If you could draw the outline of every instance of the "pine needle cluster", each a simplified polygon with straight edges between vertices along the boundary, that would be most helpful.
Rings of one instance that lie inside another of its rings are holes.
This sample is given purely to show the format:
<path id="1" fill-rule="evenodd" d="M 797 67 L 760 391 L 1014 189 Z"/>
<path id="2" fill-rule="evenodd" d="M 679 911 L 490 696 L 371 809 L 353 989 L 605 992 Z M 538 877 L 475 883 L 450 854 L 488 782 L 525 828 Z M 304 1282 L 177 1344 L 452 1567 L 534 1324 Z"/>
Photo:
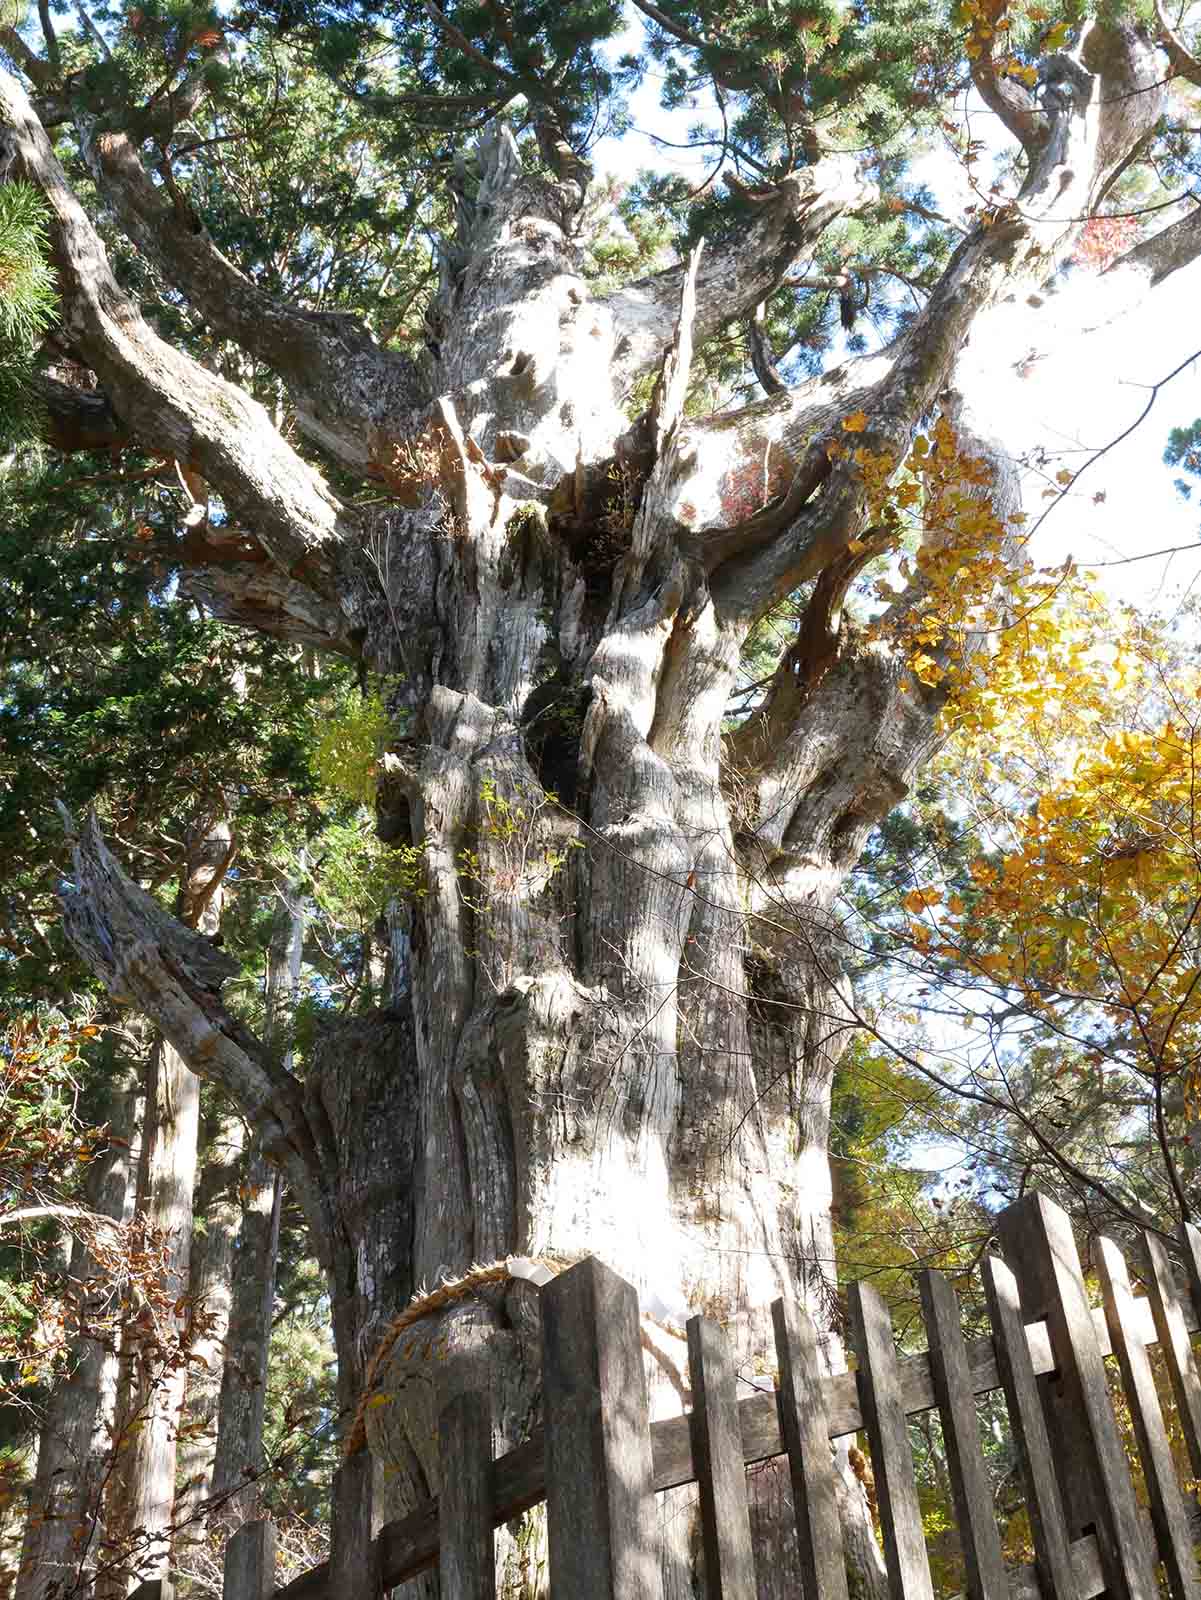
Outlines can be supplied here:
<path id="1" fill-rule="evenodd" d="M 33 186 L 18 181 L 0 185 L 0 448 L 27 441 L 33 435 L 37 408 L 30 388 L 39 337 L 54 314 L 55 300 L 52 271 L 47 256 L 43 201 Z"/>

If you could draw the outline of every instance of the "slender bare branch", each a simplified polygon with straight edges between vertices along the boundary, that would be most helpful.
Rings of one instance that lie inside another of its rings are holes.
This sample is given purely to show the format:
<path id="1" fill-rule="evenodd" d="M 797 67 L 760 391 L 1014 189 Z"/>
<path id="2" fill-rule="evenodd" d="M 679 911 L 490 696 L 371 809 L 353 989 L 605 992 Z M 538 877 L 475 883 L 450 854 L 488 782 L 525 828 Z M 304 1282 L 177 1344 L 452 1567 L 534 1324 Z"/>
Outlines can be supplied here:
<path id="1" fill-rule="evenodd" d="M 761 301 L 756 307 L 753 315 L 747 325 L 748 347 L 755 375 L 765 393 L 769 395 L 787 393 L 787 386 L 779 372 L 767 336 L 764 324 L 764 306 Z"/>
<path id="2" fill-rule="evenodd" d="M 1201 61 L 1186 46 L 1178 30 L 1169 20 L 1162 0 L 1155 0 L 1155 13 L 1160 35 L 1159 41 L 1168 55 L 1174 74 L 1184 78 L 1201 87 Z"/>

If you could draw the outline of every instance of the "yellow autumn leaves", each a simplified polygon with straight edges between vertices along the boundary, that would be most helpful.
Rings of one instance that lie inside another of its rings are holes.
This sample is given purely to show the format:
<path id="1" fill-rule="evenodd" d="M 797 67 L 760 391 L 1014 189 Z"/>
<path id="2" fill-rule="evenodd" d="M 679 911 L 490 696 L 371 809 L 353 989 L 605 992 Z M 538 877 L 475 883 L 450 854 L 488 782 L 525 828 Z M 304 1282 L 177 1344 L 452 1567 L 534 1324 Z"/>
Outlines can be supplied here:
<path id="1" fill-rule="evenodd" d="M 875 586 L 883 608 L 868 630 L 901 646 L 914 681 L 941 694 L 959 805 L 976 811 L 979 835 L 995 846 L 971 865 L 971 892 L 950 893 L 937 883 L 915 885 L 901 900 L 914 953 L 949 965 L 1050 1022 L 1066 1013 L 1091 1016 L 1109 1051 L 1158 1081 L 1173 1080 L 1191 1114 L 1201 1114 L 1201 660 L 1170 628 L 1113 605 L 1070 562 L 1053 570 L 1037 570 L 1024 551 L 1020 516 L 1003 519 L 993 505 L 991 467 L 964 447 L 947 418 L 916 438 L 905 460 L 870 443 L 869 416 L 859 409 L 846 416 L 828 454 L 854 471 L 863 489 L 867 527 L 893 549 L 907 525 L 918 533 L 918 548 Z M 867 535 L 850 543 L 852 554 L 864 549 Z"/>
<path id="2" fill-rule="evenodd" d="M 941 687 L 947 698 L 947 717 L 972 715 L 966 704 L 976 686 L 971 664 L 985 634 L 1009 625 L 1014 617 L 1043 601 L 1058 579 L 1038 572 L 1012 546 L 1024 517 L 1019 514 L 1004 522 L 995 511 L 991 494 L 992 470 L 987 461 L 963 447 L 950 420 L 940 416 L 928 435 L 918 433 L 900 470 L 895 452 L 836 440 L 827 447 L 831 459 L 851 465 L 863 488 L 868 526 L 894 544 L 908 526 L 920 533 L 916 553 L 898 560 L 896 575 L 905 583 L 905 604 L 896 615 L 886 610 L 871 624 L 871 632 L 906 643 L 913 678 L 928 688 Z M 862 409 L 842 418 L 842 430 L 851 436 L 865 433 L 869 420 Z M 886 576 L 876 583 L 876 596 L 886 608 L 902 594 Z M 848 540 L 848 551 L 858 555 L 866 546 L 863 537 Z"/>
<path id="3" fill-rule="evenodd" d="M 968 900 L 936 885 L 919 885 L 903 899 L 916 949 L 1019 1001 L 1030 1014 L 1050 1020 L 1091 1016 L 1108 1054 L 1163 1082 L 1174 1080 L 1192 1116 L 1201 1112 L 1201 671 L 1181 653 L 1168 629 L 1109 612 L 1110 638 L 1086 640 L 1080 617 L 1066 604 L 1049 609 L 1043 628 L 1062 630 L 1059 657 L 1047 649 L 1045 680 L 1023 683 L 998 726 L 1000 738 L 983 754 L 961 739 L 947 759 L 966 803 L 1001 847 L 973 862 Z M 1104 610 L 1094 594 L 1082 612 L 1095 623 Z"/>
<path id="4" fill-rule="evenodd" d="M 1020 61 L 1014 52 L 1017 39 L 1027 35 L 1026 54 L 1030 53 L 1028 36 L 1034 31 L 1039 55 L 1054 54 L 1068 43 L 1072 29 L 1070 21 L 1060 21 L 1043 28 L 1050 20 L 1050 13 L 1040 5 L 1011 5 L 1009 0 L 959 0 L 953 13 L 955 22 L 966 29 L 965 52 L 971 61 L 990 56 L 995 69 L 1033 89 L 1038 82 L 1038 70 L 1032 63 Z"/>

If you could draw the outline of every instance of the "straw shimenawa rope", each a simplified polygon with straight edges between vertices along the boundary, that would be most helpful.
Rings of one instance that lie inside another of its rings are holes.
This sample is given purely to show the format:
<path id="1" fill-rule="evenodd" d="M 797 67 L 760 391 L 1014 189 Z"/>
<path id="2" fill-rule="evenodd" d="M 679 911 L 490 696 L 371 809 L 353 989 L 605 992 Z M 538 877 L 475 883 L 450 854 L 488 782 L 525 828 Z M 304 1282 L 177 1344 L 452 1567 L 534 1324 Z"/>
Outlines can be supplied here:
<path id="1" fill-rule="evenodd" d="M 510 1257 L 488 1265 L 475 1265 L 459 1278 L 448 1278 L 431 1290 L 420 1292 L 389 1325 L 367 1366 L 364 1385 L 343 1449 L 345 1459 L 353 1456 L 366 1445 L 366 1413 L 373 1405 L 384 1403 L 388 1397 L 374 1392 L 384 1367 L 402 1333 L 421 1320 L 473 1294 L 483 1287 L 513 1280 L 530 1282 L 539 1288 L 565 1270 L 569 1262 L 542 1258 Z M 640 1330 L 642 1346 L 666 1369 L 685 1401 L 689 1399 L 686 1386 L 670 1371 L 671 1363 L 665 1363 L 664 1352 L 650 1342 L 644 1325 Z M 639 1322 L 653 1324 L 677 1339 L 686 1339 L 685 1332 L 668 1321 L 641 1310 Z"/>
<path id="2" fill-rule="evenodd" d="M 433 1289 L 420 1292 L 388 1327 L 367 1366 L 364 1385 L 343 1450 L 345 1459 L 354 1455 L 366 1445 L 366 1414 L 373 1404 L 384 1398 L 373 1393 L 383 1368 L 402 1333 L 420 1320 L 472 1295 L 485 1286 L 512 1280 L 525 1280 L 540 1286 L 564 1269 L 560 1263 L 521 1257 L 511 1257 L 489 1265 L 475 1265 L 459 1278 L 447 1278 Z"/>

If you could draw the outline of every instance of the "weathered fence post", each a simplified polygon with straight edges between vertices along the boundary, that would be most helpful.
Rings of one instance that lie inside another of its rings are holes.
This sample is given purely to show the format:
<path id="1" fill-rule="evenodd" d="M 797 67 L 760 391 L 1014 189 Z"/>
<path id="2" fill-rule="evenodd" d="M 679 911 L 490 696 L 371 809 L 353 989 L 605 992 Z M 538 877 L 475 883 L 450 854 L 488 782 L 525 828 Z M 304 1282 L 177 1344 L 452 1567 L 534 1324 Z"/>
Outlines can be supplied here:
<path id="1" fill-rule="evenodd" d="M 1158 1235 L 1148 1232 L 1143 1235 L 1147 1266 L 1147 1286 L 1159 1344 L 1170 1373 L 1181 1428 L 1186 1444 L 1194 1477 L 1201 1476 L 1201 1382 L 1192 1350 L 1186 1315 L 1173 1268 L 1165 1246 Z"/>
<path id="2" fill-rule="evenodd" d="M 495 1562 L 492 1516 L 492 1437 L 491 1408 L 487 1397 L 474 1391 L 457 1393 L 448 1399 L 439 1412 L 439 1538 L 442 1593 L 457 1600 L 495 1600 Z"/>
<path id="3" fill-rule="evenodd" d="M 991 1321 L 997 1366 L 1007 1404 L 1012 1436 L 1027 1494 L 1027 1509 L 1043 1592 L 1062 1600 L 1076 1600 L 1079 1593 L 1053 1451 L 1038 1382 L 1035 1376 L 1020 1306 L 1017 1281 L 1005 1262 L 997 1256 L 986 1255 L 980 1267 Z"/>
<path id="4" fill-rule="evenodd" d="M 781 1298 L 772 1307 L 779 1374 L 777 1405 L 782 1439 L 789 1459 L 805 1600 L 849 1600 L 835 1474 L 831 1450 L 816 1331 L 805 1309 Z"/>
<path id="5" fill-rule="evenodd" d="M 157 1578 L 144 1581 L 131 1592 L 128 1600 L 175 1600 L 175 1586 L 168 1578 Z"/>
<path id="6" fill-rule="evenodd" d="M 962 1333 L 959 1302 L 950 1284 L 942 1274 L 928 1270 L 920 1274 L 919 1287 L 929 1345 L 931 1372 L 940 1415 L 948 1468 L 965 1569 L 965 1583 L 970 1600 L 1008 1600 L 1009 1590 L 992 1491 L 982 1451 L 966 1344 Z"/>
<path id="7" fill-rule="evenodd" d="M 1111 1344 L 1117 1358 L 1141 1461 L 1160 1553 L 1174 1600 L 1198 1600 L 1197 1567 L 1188 1513 L 1178 1480 L 1151 1364 L 1142 1336 L 1126 1264 L 1116 1243 L 1103 1236 L 1095 1241 Z"/>
<path id="8" fill-rule="evenodd" d="M 705 1589 L 709 1600 L 754 1600 L 756 1592 L 745 1470 L 738 1414 L 735 1371 L 729 1344 L 719 1325 L 701 1316 L 693 1316 L 686 1325 L 693 1404 L 690 1419 L 694 1469 L 699 1484 L 705 1564 Z"/>
<path id="9" fill-rule="evenodd" d="M 550 1567 L 555 1593 L 576 1600 L 662 1600 L 662 1577 L 656 1528 L 647 1394 L 640 1339 L 638 1303 L 634 1287 L 591 1257 L 558 1276 L 541 1290 L 545 1456 Z"/>
<path id="10" fill-rule="evenodd" d="M 891 1600 L 935 1600 L 902 1395 L 901 1380 L 889 1313 L 880 1295 L 869 1283 L 857 1282 L 849 1285 L 848 1300 L 853 1345 L 858 1359 L 857 1383 L 871 1454 Z"/>
<path id="11" fill-rule="evenodd" d="M 1145 1533 L 1109 1395 L 1103 1356 L 1093 1320 L 1070 1220 L 1060 1208 L 1039 1194 L 1031 1194 L 1002 1213 L 996 1225 L 1006 1261 L 1017 1279 L 1024 1323 L 1045 1319 L 1057 1369 L 1038 1381 L 1070 1539 L 1095 1531 L 1110 1600 L 1156 1600 L 1159 1594 L 1154 1558 Z"/>
<path id="12" fill-rule="evenodd" d="M 378 1551 L 373 1539 L 373 1509 L 374 1469 L 370 1451 L 362 1447 L 333 1473 L 330 1570 L 331 1592 L 340 1600 L 373 1600 L 382 1590 L 378 1564 Z"/>
<path id="13" fill-rule="evenodd" d="M 276 1535 L 273 1521 L 268 1518 L 242 1524 L 230 1537 L 225 1547 L 223 1577 L 223 1600 L 269 1600 L 275 1589 L 275 1569 Z"/>

